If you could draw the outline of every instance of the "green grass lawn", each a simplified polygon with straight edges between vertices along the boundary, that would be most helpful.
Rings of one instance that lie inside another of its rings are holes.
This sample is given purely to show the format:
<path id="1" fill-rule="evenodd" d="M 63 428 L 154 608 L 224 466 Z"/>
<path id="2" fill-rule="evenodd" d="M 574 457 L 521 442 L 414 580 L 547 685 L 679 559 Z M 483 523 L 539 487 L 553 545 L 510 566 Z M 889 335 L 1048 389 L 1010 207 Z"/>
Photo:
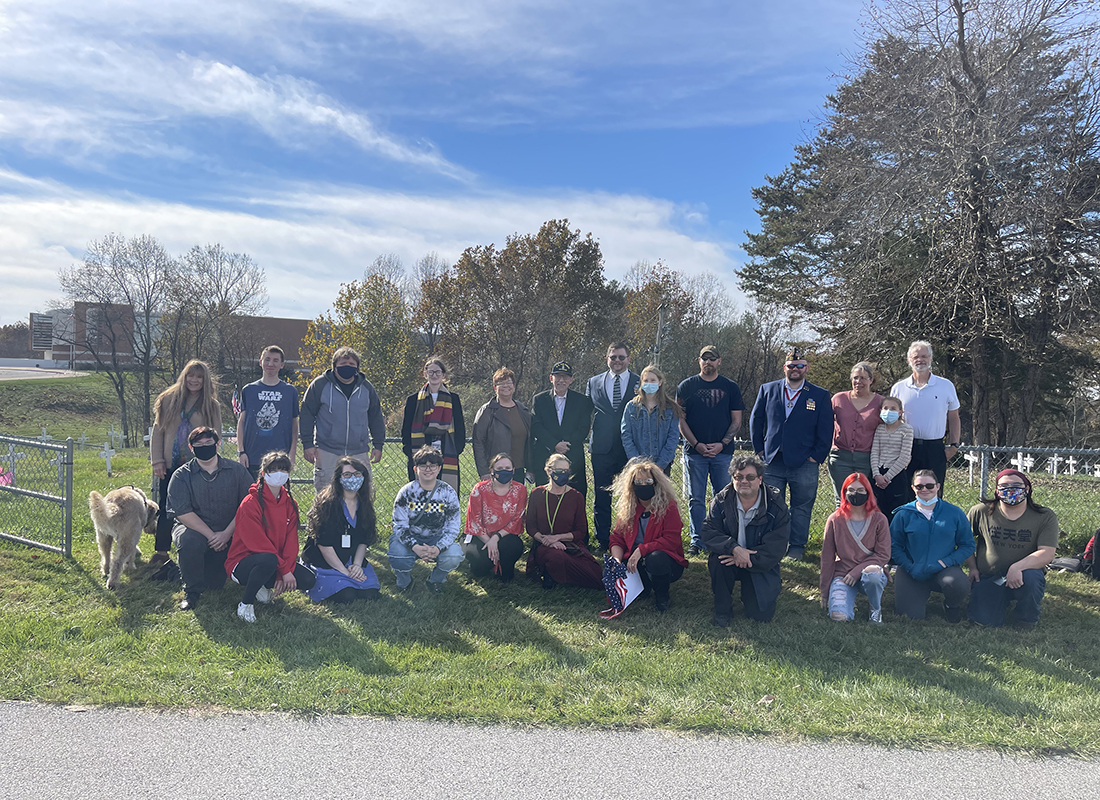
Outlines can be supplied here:
<path id="1" fill-rule="evenodd" d="M 87 491 L 128 484 L 149 486 L 149 467 L 143 452 L 128 451 L 115 460 L 115 476 L 106 479 L 103 462 L 90 452 L 78 453 L 73 558 L 0 543 L 0 697 L 44 702 L 383 715 L 490 723 L 641 728 L 857 741 L 908 746 L 992 747 L 1013 752 L 1100 754 L 1100 584 L 1079 576 L 1051 575 L 1041 624 L 1036 631 L 986 630 L 947 624 L 934 603 L 925 622 L 903 622 L 892 614 L 892 589 L 887 589 L 885 626 L 869 626 L 863 599 L 855 624 L 836 624 L 825 618 L 817 599 L 818 566 L 809 562 L 783 566 L 784 587 L 775 621 L 763 625 L 736 618 L 727 631 L 711 627 L 711 595 L 704 561 L 696 560 L 672 590 L 673 608 L 661 616 L 645 601 L 617 620 L 603 622 L 595 613 L 606 605 L 598 594 L 562 586 L 548 593 L 521 574 L 512 585 L 472 581 L 462 566 L 439 597 L 419 589 L 398 595 L 384 558 L 384 540 L 369 553 L 383 585 L 381 600 L 344 607 L 315 606 L 296 594 L 258 608 L 255 626 L 235 619 L 240 587 L 208 593 L 196 613 L 178 612 L 179 588 L 145 580 L 147 569 L 127 574 L 118 594 L 104 589 L 86 503 Z M 403 460 L 390 445 L 378 479 L 380 518 L 403 476 Z M 817 542 L 830 500 L 823 490 L 814 521 Z M 310 488 L 298 485 L 294 492 L 304 503 Z"/>

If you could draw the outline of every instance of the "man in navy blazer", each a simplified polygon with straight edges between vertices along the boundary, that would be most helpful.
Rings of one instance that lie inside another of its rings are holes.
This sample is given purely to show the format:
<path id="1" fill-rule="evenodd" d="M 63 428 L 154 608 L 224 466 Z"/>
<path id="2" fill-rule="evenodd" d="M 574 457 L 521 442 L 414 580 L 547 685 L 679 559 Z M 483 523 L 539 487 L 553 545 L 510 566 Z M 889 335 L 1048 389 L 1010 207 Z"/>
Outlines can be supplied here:
<path id="1" fill-rule="evenodd" d="M 587 475 L 583 445 L 591 427 L 593 405 L 590 398 L 569 388 L 574 380 L 572 367 L 568 362 L 560 361 L 553 365 L 550 377 L 552 390 L 536 394 L 532 401 L 533 413 L 531 424 L 531 472 L 535 475 L 535 485 L 544 485 L 550 480 L 543 466 L 552 453 L 564 454 L 571 462 L 570 486 L 587 495 Z"/>
<path id="2" fill-rule="evenodd" d="M 586 395 L 593 401 L 594 413 L 589 447 L 592 461 L 594 484 L 594 526 L 596 539 L 602 549 L 609 548 L 612 497 L 609 487 L 628 460 L 621 438 L 621 424 L 626 404 L 634 396 L 640 377 L 629 369 L 629 346 L 622 342 L 610 344 L 607 353 L 608 371 L 591 377 L 586 388 Z"/>
<path id="3" fill-rule="evenodd" d="M 801 350 L 794 348 L 788 352 L 784 366 L 785 378 L 761 386 L 750 417 L 750 424 L 753 448 L 766 464 L 764 481 L 784 494 L 789 484 L 790 490 L 790 539 L 787 557 L 793 560 L 802 560 L 808 539 L 810 519 L 817 492 L 819 477 L 819 465 L 826 461 L 831 445 L 834 421 L 830 393 L 804 379 L 809 365 Z"/>

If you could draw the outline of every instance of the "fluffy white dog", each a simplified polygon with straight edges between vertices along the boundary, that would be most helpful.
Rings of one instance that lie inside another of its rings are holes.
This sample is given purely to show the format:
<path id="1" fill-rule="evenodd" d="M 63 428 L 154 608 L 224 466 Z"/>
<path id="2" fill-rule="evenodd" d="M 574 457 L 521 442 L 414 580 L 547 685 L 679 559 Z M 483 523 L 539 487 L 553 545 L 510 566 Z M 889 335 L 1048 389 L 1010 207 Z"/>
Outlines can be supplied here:
<path id="1" fill-rule="evenodd" d="M 138 545 L 142 532 L 155 533 L 158 508 L 157 504 L 149 500 L 141 490 L 131 486 L 114 489 L 104 497 L 95 491 L 91 491 L 88 498 L 90 512 L 95 528 L 98 547 L 101 555 L 101 572 L 107 579 L 106 587 L 113 590 L 118 588 L 122 571 L 135 566 L 135 557 L 139 554 Z M 112 547 L 114 543 L 114 554 L 112 559 Z"/>

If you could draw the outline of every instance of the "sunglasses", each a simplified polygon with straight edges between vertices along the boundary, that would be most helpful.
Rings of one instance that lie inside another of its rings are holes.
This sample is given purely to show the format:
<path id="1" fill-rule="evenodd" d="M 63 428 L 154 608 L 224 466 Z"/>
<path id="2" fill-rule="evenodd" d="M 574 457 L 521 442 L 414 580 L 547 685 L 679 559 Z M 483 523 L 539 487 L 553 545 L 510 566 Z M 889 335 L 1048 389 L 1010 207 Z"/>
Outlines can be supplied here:
<path id="1" fill-rule="evenodd" d="M 935 483 L 921 483 L 919 484 L 914 484 L 914 489 L 919 491 L 920 490 L 932 490 L 936 488 L 937 484 Z"/>
<path id="2" fill-rule="evenodd" d="M 793 369 L 805 369 L 808 365 L 805 363 L 786 363 L 784 368 Z"/>
<path id="3" fill-rule="evenodd" d="M 626 361 L 629 356 L 617 355 L 611 355 L 607 357 L 609 361 Z"/>
<path id="4" fill-rule="evenodd" d="M 700 361 L 710 362 L 714 362 L 720 360 L 718 356 L 700 356 Z"/>
<path id="5" fill-rule="evenodd" d="M 760 475 L 744 475 L 736 474 L 731 477 L 734 482 L 747 482 L 751 483 L 759 479 Z"/>

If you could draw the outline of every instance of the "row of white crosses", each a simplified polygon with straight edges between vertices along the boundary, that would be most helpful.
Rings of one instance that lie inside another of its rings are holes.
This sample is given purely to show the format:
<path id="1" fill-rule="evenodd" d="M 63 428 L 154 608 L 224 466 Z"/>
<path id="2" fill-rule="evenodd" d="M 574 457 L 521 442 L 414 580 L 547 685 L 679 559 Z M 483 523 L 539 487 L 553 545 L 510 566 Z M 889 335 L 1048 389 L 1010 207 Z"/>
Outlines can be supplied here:
<path id="1" fill-rule="evenodd" d="M 1044 470 L 1057 478 L 1060 471 L 1060 465 L 1065 464 L 1063 473 L 1072 476 L 1078 474 L 1078 466 L 1082 466 L 1083 474 L 1089 474 L 1089 464 L 1079 461 L 1074 456 L 1064 457 L 1056 454 L 1047 458 Z M 1010 459 L 1010 464 L 1021 472 L 1028 473 L 1032 471 L 1036 464 L 1036 457 L 1017 451 L 1015 458 Z M 980 463 L 982 457 L 980 453 L 974 452 L 968 452 L 963 457 L 968 463 L 969 485 L 974 485 L 975 469 Z M 1091 476 L 1100 477 L 1100 462 L 1092 465 Z"/>

